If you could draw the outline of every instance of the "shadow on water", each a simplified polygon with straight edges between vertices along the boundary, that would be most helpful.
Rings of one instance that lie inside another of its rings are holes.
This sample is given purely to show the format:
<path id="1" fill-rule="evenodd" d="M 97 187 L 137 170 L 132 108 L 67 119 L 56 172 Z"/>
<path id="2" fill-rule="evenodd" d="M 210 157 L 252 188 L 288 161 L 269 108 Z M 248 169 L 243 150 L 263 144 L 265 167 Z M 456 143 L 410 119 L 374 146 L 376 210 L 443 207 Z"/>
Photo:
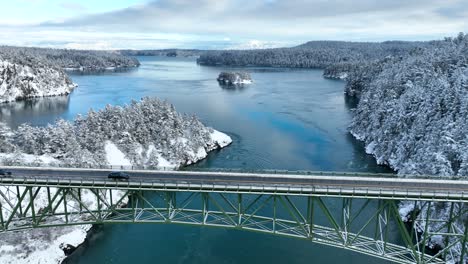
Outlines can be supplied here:
<path id="1" fill-rule="evenodd" d="M 58 96 L 54 97 L 37 98 L 2 104 L 0 104 L 0 120 L 13 128 L 16 128 L 23 123 L 28 123 L 34 125 L 38 125 L 42 126 L 54 122 L 56 117 L 62 115 L 68 111 L 70 99 L 68 96 Z"/>
<path id="2" fill-rule="evenodd" d="M 349 96 L 345 94 L 344 97 L 345 106 L 346 106 L 348 110 L 352 110 L 357 108 L 359 101 L 359 99 L 355 97 Z"/>

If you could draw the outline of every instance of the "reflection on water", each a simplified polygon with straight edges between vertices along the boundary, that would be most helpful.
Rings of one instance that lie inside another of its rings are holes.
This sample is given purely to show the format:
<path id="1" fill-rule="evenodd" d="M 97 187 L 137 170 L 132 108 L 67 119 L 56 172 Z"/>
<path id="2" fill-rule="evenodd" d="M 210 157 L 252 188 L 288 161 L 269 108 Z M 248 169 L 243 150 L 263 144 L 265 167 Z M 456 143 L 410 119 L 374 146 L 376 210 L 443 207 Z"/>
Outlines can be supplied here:
<path id="1" fill-rule="evenodd" d="M 29 123 L 35 125 L 46 125 L 55 121 L 59 117 L 68 111 L 70 98 L 67 96 L 58 96 L 56 97 L 52 97 L 36 98 L 20 101 L 3 104 L 0 104 L 0 121 L 5 123 L 14 129 L 22 123 Z"/>
<path id="2" fill-rule="evenodd" d="M 98 70 L 92 69 L 94 70 L 87 69 L 83 70 L 71 69 L 67 69 L 66 71 L 69 75 L 73 76 L 73 75 L 77 76 L 78 75 L 107 75 L 113 73 L 123 73 L 128 72 L 135 71 L 138 69 L 135 67 L 121 67 L 117 68 L 99 69 Z"/>
<path id="3" fill-rule="evenodd" d="M 219 86 L 225 91 L 230 92 L 241 92 L 245 89 L 248 88 L 249 84 L 227 84 L 223 82 L 218 82 Z"/>

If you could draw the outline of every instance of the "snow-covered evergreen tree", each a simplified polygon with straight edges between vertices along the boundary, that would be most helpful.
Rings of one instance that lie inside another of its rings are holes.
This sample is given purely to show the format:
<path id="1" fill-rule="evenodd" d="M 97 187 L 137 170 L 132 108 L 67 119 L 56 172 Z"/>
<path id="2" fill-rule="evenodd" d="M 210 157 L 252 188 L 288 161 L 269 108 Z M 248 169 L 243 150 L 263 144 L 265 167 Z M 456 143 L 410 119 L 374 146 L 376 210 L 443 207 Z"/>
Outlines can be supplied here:
<path id="1" fill-rule="evenodd" d="M 172 105 L 167 102 L 148 97 L 139 102 L 135 101 L 124 107 L 108 105 L 102 110 L 96 112 L 91 110 L 85 118 L 80 116 L 73 122 L 59 120 L 53 125 L 45 127 L 35 127 L 25 124 L 12 131 L 1 125 L 0 130 L 0 140 L 5 143 L 4 151 L 0 155 L 0 163 L 2 157 L 9 162 L 11 158 L 10 151 L 15 150 L 24 155 L 35 157 L 42 157 L 49 161 L 57 162 L 67 165 L 78 167 L 96 167 L 110 165 L 144 167 L 169 167 L 173 168 L 190 164 L 204 158 L 209 151 L 228 145 L 232 141 L 228 136 L 204 126 L 196 117 L 178 114 Z M 114 156 L 122 156 L 121 160 L 116 160 Z"/>

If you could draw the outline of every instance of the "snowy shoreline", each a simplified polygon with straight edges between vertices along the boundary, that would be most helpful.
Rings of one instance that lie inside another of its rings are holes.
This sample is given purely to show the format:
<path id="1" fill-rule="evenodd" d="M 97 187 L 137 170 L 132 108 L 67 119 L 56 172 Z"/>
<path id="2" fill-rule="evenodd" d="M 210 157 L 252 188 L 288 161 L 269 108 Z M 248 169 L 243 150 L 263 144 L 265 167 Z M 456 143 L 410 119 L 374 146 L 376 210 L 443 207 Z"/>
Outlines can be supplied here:
<path id="1" fill-rule="evenodd" d="M 34 68 L 30 66 L 17 64 L 4 60 L 0 60 L 0 103 L 6 103 L 24 99 L 64 95 L 70 94 L 77 86 L 66 74 L 64 71 L 49 67 L 39 66 Z"/>
<path id="2" fill-rule="evenodd" d="M 92 225 L 84 225 L 82 226 L 76 226 L 48 229 L 35 229 L 24 232 L 15 232 L 14 235 L 21 237 L 21 241 L 29 241 L 28 250 L 22 250 L 22 245 L 17 243 L 17 238 L 7 233 L 0 235 L 1 239 L 0 246 L 0 263 L 11 264 L 30 264 L 35 263 L 39 264 L 62 263 L 71 254 L 84 243 L 93 227 Z M 201 150 L 193 155 L 193 159 L 188 161 L 185 165 L 193 164 L 207 157 L 209 152 L 218 149 L 223 148 L 231 144 L 233 140 L 227 135 L 214 129 L 210 135 L 212 142 L 208 144 L 206 149 Z M 109 165 L 131 165 L 124 155 L 112 142 L 107 142 L 106 147 L 106 157 L 109 158 Z M 46 164 L 56 162 L 53 158 L 41 156 L 42 157 L 34 157 L 31 155 L 24 155 L 25 161 L 40 160 Z M 161 157 L 160 163 L 164 169 L 178 169 L 174 161 L 168 161 Z M 42 241 L 42 237 L 52 237 L 50 240 L 46 239 Z M 119 195 L 114 194 L 115 199 L 119 199 Z M 117 164 L 114 162 L 124 162 L 125 164 Z M 53 231 L 55 234 L 43 234 Z M 7 156 L 3 153 L 3 157 Z"/>
<path id="3" fill-rule="evenodd" d="M 97 112 L 90 111 L 85 118 L 79 117 L 73 122 L 59 120 L 56 124 L 45 127 L 32 127 L 24 124 L 14 131 L 0 122 L 0 164 L 7 166 L 56 166 L 77 167 L 124 166 L 141 167 L 151 169 L 174 169 L 193 164 L 207 157 L 210 151 L 226 147 L 232 143 L 232 139 L 226 134 L 205 126 L 194 116 L 183 115 L 175 111 L 174 107 L 167 102 L 148 97 L 125 106 L 109 106 Z M 84 242 L 91 225 L 75 226 L 47 229 L 34 229 L 22 232 L 0 234 L 0 263 L 13 264 L 45 264 L 62 262 L 72 250 Z M 35 202 L 35 208 L 43 208 L 47 202 L 47 194 L 41 189 Z M 96 208 L 97 204 L 90 192 L 86 197 L 87 189 L 81 190 L 89 208 Z M 11 193 L 3 204 L 15 204 L 17 197 L 6 187 L 0 186 L 3 193 Z M 112 199 L 119 199 L 122 195 L 113 190 Z M 73 207 L 74 200 L 66 201 Z M 7 218 L 6 206 L 3 211 Z"/>

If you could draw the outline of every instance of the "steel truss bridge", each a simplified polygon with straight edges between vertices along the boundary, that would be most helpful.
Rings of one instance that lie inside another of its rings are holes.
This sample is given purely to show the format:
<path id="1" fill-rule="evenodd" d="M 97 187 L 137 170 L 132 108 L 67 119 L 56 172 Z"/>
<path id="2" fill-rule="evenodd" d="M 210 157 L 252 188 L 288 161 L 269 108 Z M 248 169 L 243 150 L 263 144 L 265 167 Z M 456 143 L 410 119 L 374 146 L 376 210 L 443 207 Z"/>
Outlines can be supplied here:
<path id="1" fill-rule="evenodd" d="M 390 178 L 367 174 L 306 173 L 301 175 L 252 173 L 161 171 L 130 171 L 131 178 L 128 182 L 107 180 L 108 170 L 34 168 L 10 167 L 14 177 L 0 177 L 0 233 L 36 228 L 91 224 L 138 223 L 183 224 L 238 229 L 303 239 L 313 242 L 346 249 L 400 263 L 445 263 L 447 259 L 460 263 L 466 260 L 468 229 L 466 206 L 468 202 L 468 181 L 431 179 Z M 402 201 L 417 208 L 408 217 L 411 221 L 404 223 L 400 214 L 399 205 Z M 433 213 L 441 204 L 447 209 L 447 219 L 435 219 Z M 436 240 L 443 241 L 443 245 L 436 250 L 426 247 Z"/>

